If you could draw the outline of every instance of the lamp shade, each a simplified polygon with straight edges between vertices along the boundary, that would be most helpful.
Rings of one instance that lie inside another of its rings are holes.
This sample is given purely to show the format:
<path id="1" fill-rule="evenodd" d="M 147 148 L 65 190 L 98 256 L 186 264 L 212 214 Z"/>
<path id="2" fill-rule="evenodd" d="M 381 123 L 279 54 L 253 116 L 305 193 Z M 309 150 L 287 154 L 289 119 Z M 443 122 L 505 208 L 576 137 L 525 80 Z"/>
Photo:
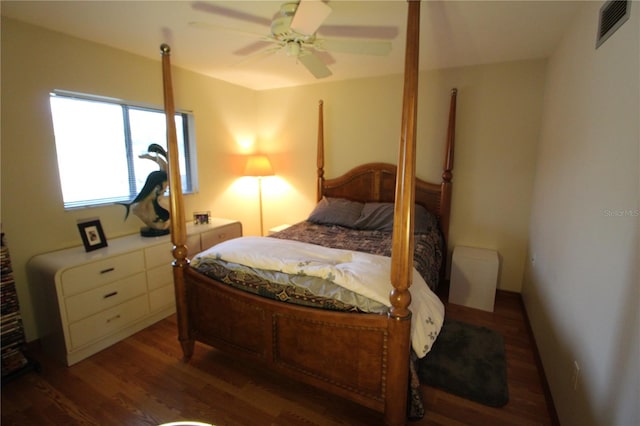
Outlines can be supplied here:
<path id="1" fill-rule="evenodd" d="M 263 155 L 252 155 L 248 157 L 244 173 L 244 176 L 252 176 L 259 177 L 270 176 L 274 175 L 273 169 L 269 160 L 267 156 Z"/>

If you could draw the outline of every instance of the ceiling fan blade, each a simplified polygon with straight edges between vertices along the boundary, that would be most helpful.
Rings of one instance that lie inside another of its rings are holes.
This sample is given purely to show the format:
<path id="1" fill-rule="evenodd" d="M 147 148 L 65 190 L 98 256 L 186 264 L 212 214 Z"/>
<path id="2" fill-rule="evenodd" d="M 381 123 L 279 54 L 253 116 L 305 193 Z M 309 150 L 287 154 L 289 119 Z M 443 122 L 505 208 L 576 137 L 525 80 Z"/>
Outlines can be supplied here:
<path id="1" fill-rule="evenodd" d="M 324 25 L 318 29 L 318 34 L 327 37 L 357 38 L 364 39 L 388 40 L 395 39 L 399 33 L 398 27 L 390 26 L 368 26 L 346 25 Z"/>
<path id="2" fill-rule="evenodd" d="M 210 13 L 230 18 L 237 19 L 261 25 L 269 27 L 271 24 L 271 19 L 258 16 L 235 10 L 231 9 L 212 3 L 201 1 L 196 1 L 192 3 L 192 9 L 200 11 Z"/>
<path id="3" fill-rule="evenodd" d="M 279 45 L 275 45 L 261 51 L 256 52 L 242 59 L 234 64 L 234 66 L 241 66 L 257 62 L 279 51 L 283 46 Z"/>
<path id="4" fill-rule="evenodd" d="M 269 40 L 259 40 L 239 49 L 232 52 L 234 55 L 245 56 L 250 55 L 259 51 L 263 49 L 273 45 L 273 41 Z"/>
<path id="5" fill-rule="evenodd" d="M 331 70 L 315 55 L 311 53 L 307 54 L 299 55 L 298 59 L 315 77 L 319 79 L 327 77 L 332 75 Z"/>
<path id="6" fill-rule="evenodd" d="M 265 38 L 264 34 L 259 33 L 255 32 L 240 30 L 234 28 L 217 25 L 199 21 L 193 21 L 189 22 L 189 26 L 194 28 L 207 30 L 212 31 L 222 31 L 233 32 L 237 34 L 249 37 L 256 38 Z"/>
<path id="7" fill-rule="evenodd" d="M 327 4 L 320 0 L 301 0 L 297 7 L 296 12 L 291 23 L 290 28 L 298 33 L 306 35 L 311 35 L 315 33 L 332 11 L 332 9 Z"/>
<path id="8" fill-rule="evenodd" d="M 316 48 L 332 52 L 343 53 L 381 56 L 388 55 L 391 51 L 391 42 L 387 41 L 355 40 L 333 39 L 320 39 L 316 41 Z"/>
<path id="9" fill-rule="evenodd" d="M 335 58 L 327 51 L 323 51 L 317 50 L 314 49 L 314 53 L 325 65 L 329 66 L 335 64 L 336 62 Z"/>

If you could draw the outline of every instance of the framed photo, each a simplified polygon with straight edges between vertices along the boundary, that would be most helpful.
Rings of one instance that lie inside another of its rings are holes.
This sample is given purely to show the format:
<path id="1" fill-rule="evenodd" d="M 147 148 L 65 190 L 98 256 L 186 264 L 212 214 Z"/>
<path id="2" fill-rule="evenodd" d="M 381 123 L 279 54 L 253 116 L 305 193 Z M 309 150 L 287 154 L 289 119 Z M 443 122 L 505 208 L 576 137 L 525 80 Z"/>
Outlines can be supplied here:
<path id="1" fill-rule="evenodd" d="M 206 224 L 210 223 L 210 211 L 202 211 L 198 212 L 194 212 L 193 215 L 193 221 L 195 225 Z"/>
<path id="2" fill-rule="evenodd" d="M 84 246 L 87 252 L 108 246 L 107 241 L 100 222 L 98 219 L 90 219 L 92 220 L 79 221 L 77 225 L 79 229 Z"/>

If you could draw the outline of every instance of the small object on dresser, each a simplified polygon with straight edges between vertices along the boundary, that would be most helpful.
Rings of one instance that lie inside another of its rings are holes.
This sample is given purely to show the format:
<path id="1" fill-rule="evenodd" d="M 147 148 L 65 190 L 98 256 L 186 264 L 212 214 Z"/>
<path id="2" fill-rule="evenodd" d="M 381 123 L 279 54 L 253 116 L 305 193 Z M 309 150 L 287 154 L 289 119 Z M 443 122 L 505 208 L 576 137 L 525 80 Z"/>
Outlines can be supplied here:
<path id="1" fill-rule="evenodd" d="M 196 225 L 205 224 L 209 224 L 210 222 L 210 218 L 211 216 L 210 211 L 201 211 L 199 212 L 194 212 L 193 215 L 193 223 Z"/>
<path id="2" fill-rule="evenodd" d="M 77 225 L 86 251 L 89 252 L 107 246 L 107 241 L 99 219 L 95 218 L 83 219 L 79 220 Z"/>
<path id="3" fill-rule="evenodd" d="M 144 222 L 146 226 L 139 229 L 142 237 L 155 237 L 170 234 L 170 213 L 168 203 L 168 198 L 165 194 L 168 186 L 167 167 L 167 152 L 163 147 L 155 143 L 149 145 L 147 153 L 138 156 L 139 158 L 152 160 L 158 164 L 160 170 L 153 171 L 148 175 L 144 185 L 137 196 L 131 202 L 125 203 L 117 203 L 126 207 L 125 221 L 131 212 Z"/>

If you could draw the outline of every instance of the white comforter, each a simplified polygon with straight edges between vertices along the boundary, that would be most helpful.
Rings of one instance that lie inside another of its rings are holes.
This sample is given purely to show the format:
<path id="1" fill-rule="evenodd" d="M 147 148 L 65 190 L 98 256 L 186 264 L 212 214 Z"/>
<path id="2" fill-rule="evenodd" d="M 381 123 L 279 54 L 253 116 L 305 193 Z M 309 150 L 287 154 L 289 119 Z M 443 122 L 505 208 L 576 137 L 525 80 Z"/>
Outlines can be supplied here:
<path id="1" fill-rule="evenodd" d="M 390 281 L 391 258 L 359 252 L 329 248 L 296 241 L 259 237 L 241 237 L 221 243 L 198 255 L 194 260 L 194 267 L 200 257 L 212 256 L 225 261 L 246 265 L 253 268 L 313 276 L 329 280 L 343 287 L 390 307 L 389 293 L 392 288 Z M 412 312 L 411 333 L 412 346 L 418 357 L 422 357 L 428 353 L 442 326 L 444 318 L 444 306 L 437 296 L 431 291 L 414 267 L 412 285 L 409 289 L 412 297 L 410 308 Z"/>

